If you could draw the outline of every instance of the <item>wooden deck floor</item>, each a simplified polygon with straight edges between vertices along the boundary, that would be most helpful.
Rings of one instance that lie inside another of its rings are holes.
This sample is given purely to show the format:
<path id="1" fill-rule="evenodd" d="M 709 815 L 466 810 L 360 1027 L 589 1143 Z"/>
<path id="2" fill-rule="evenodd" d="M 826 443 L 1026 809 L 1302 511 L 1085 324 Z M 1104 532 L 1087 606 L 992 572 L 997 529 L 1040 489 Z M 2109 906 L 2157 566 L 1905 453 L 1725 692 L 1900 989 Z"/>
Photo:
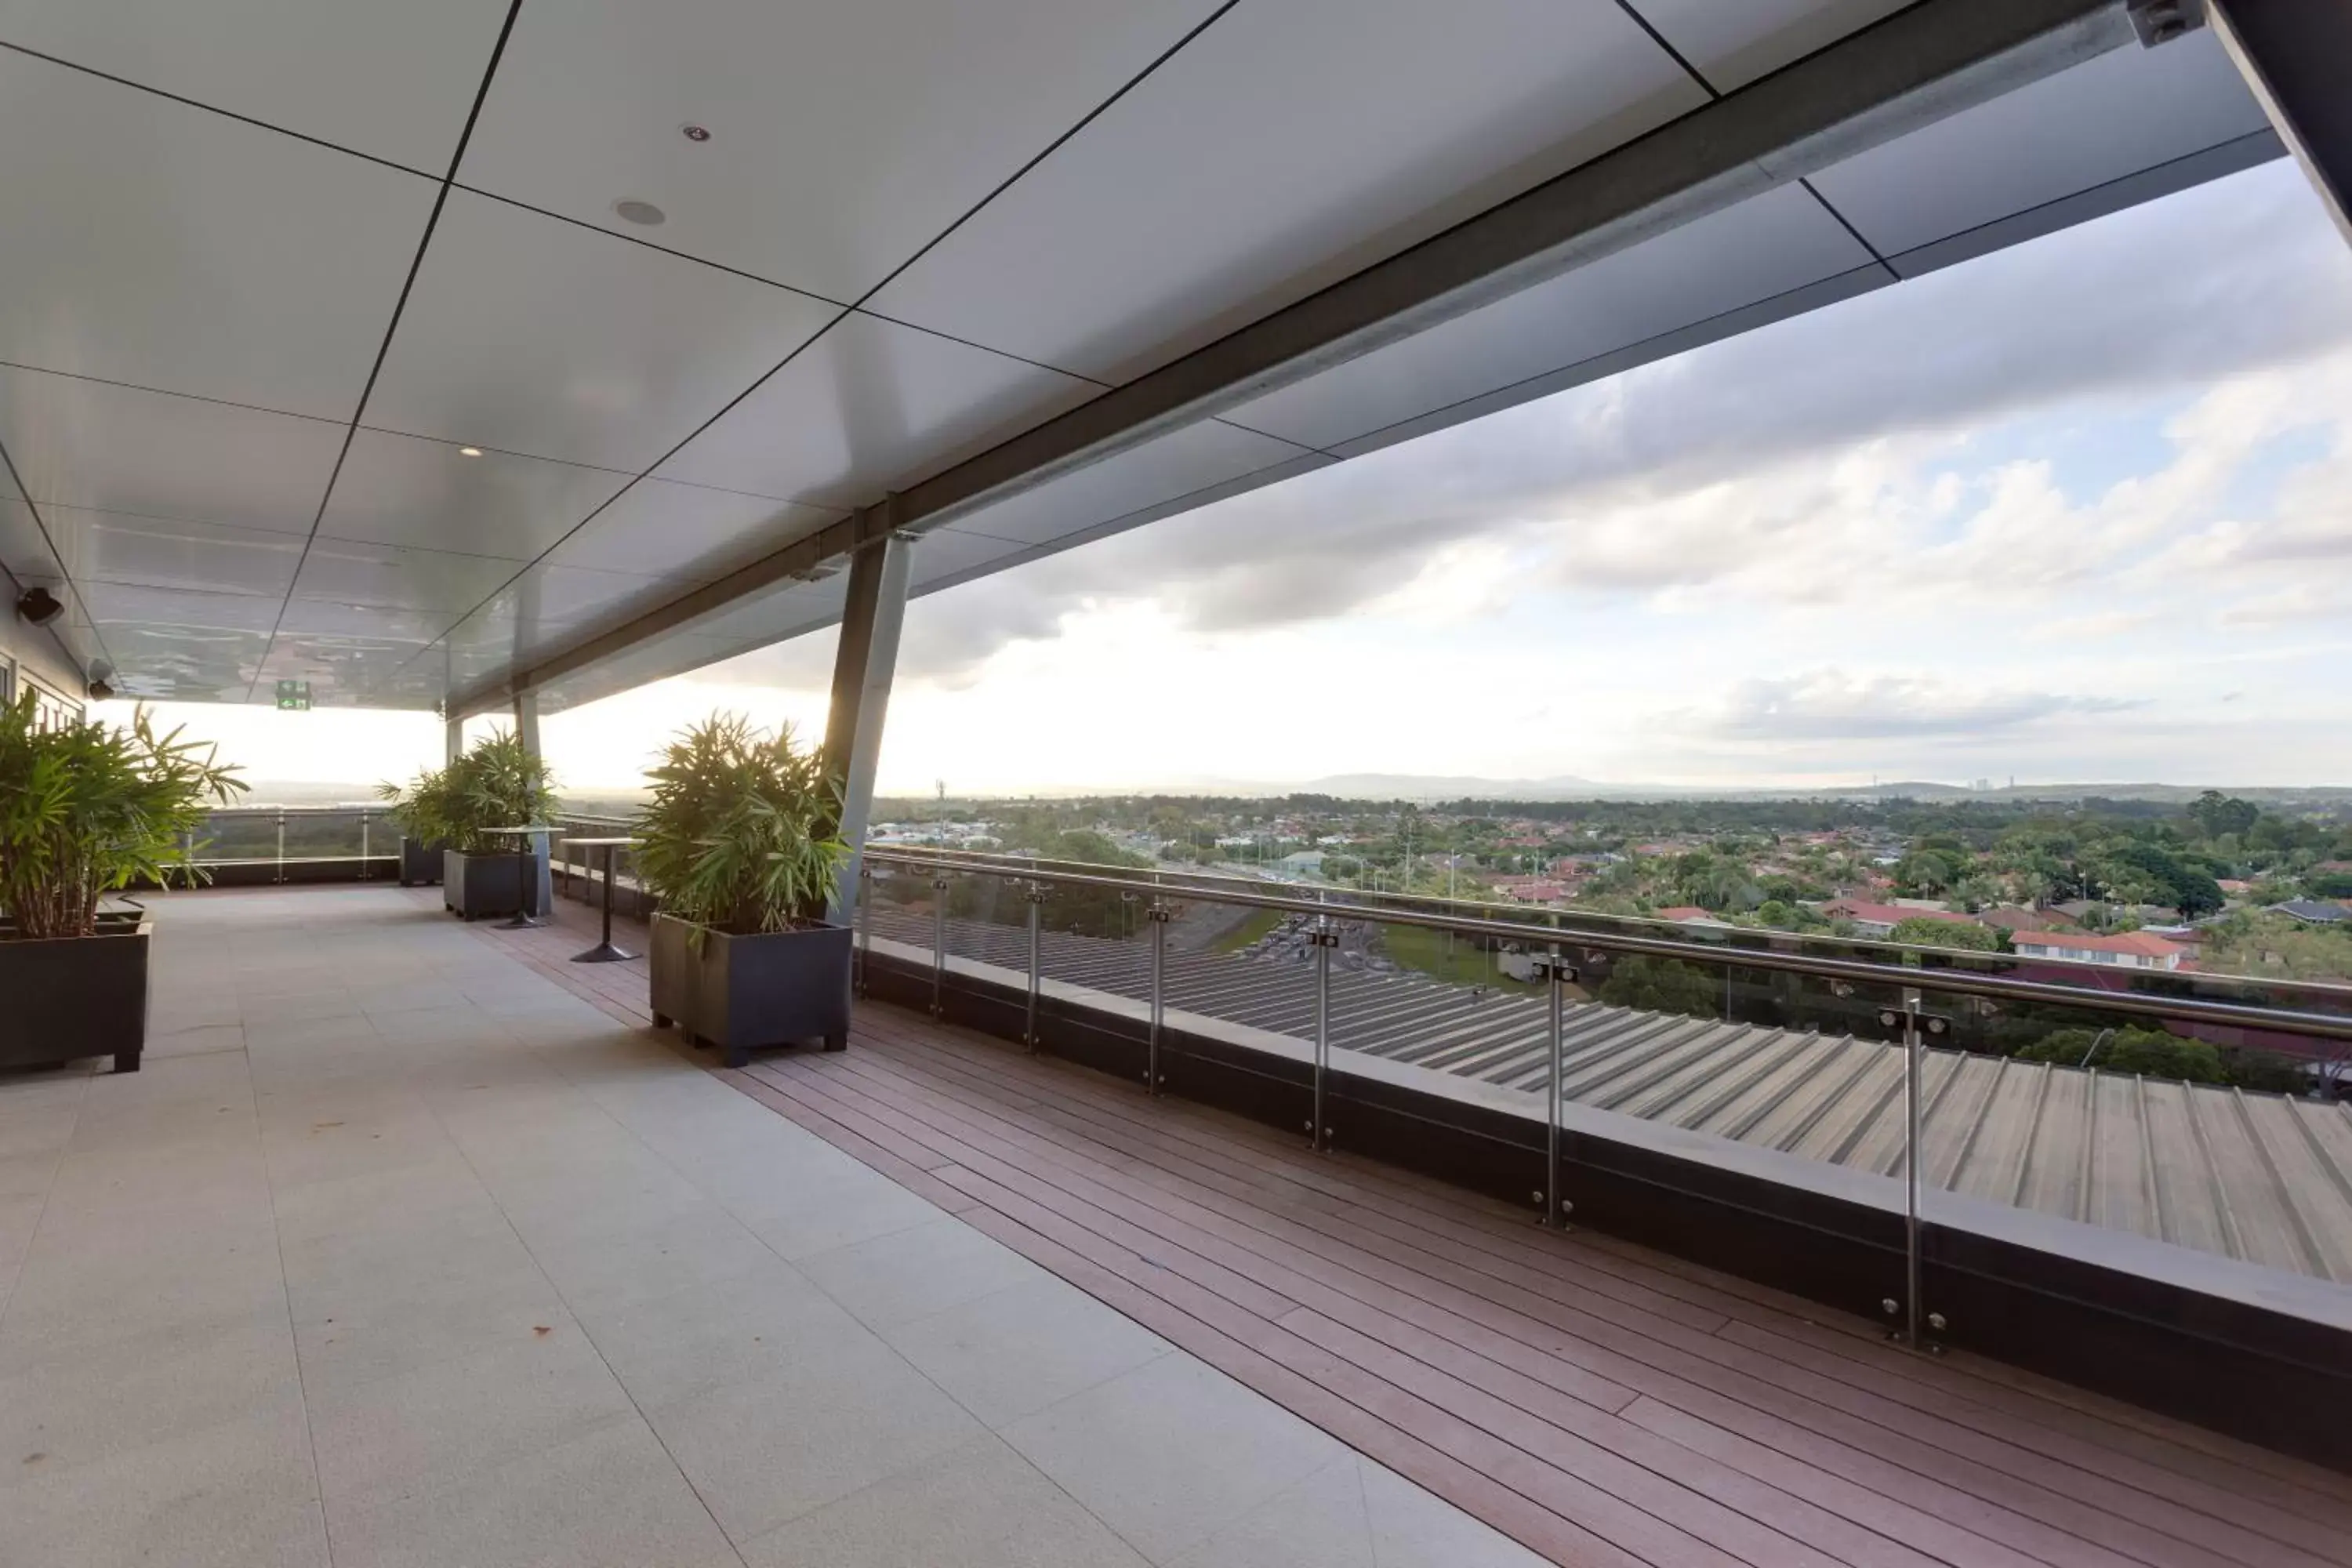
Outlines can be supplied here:
<path id="1" fill-rule="evenodd" d="M 1548 1235 L 1509 1207 L 1344 1154 L 1319 1155 L 1266 1128 L 1137 1089 L 898 1008 L 863 1005 L 846 1054 L 782 1054 L 720 1077 L 1329 1432 L 1559 1562 L 1612 1565 L 2064 1565 L 2068 1568 L 2352 1568 L 2352 1479 L 1971 1356 L 1928 1361 L 1885 1343 L 1879 1328 L 1591 1232 Z M 646 1022 L 644 964 L 586 966 L 562 961 L 593 939 L 591 916 L 566 905 L 559 927 L 522 934 L 484 931 L 620 1017 Z"/>

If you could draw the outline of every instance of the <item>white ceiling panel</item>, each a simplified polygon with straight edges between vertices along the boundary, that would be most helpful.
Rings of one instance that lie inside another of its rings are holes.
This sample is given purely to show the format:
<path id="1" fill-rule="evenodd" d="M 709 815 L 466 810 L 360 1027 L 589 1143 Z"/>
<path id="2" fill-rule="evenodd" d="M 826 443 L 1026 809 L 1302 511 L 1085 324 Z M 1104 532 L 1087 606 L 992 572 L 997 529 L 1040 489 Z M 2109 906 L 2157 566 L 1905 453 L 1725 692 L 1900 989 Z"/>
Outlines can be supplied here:
<path id="1" fill-rule="evenodd" d="M 0 39 L 439 176 L 446 171 L 504 19 L 503 0 L 0 0 Z"/>
<path id="2" fill-rule="evenodd" d="M 0 232 L 0 360 L 346 421 L 355 407 L 432 205 L 431 182 L 22 55 L 0 50 L 0 189 L 8 195 Z"/>
<path id="3" fill-rule="evenodd" d="M 278 634 L 287 637 L 341 637 L 395 641 L 406 644 L 413 652 L 429 644 L 448 628 L 449 616 L 440 613 L 317 600 L 297 596 L 285 602 Z"/>
<path id="4" fill-rule="evenodd" d="M 19 633 L 27 639 L 50 645 L 41 650 L 45 658 L 62 648 L 68 660 L 79 668 L 100 655 L 100 647 L 76 584 L 68 577 L 51 550 L 32 508 L 13 494 L 0 497 L 0 564 L 21 589 L 39 585 L 50 589 L 65 606 L 61 616 L 39 630 L 19 626 Z M 10 613 L 5 606 L 0 606 L 0 614 Z"/>
<path id="5" fill-rule="evenodd" d="M 94 620 L 103 627 L 116 623 L 247 632 L 268 635 L 275 623 L 280 607 L 278 601 L 260 595 L 200 593 L 105 583 L 79 584 L 83 600 Z"/>
<path id="6" fill-rule="evenodd" d="M 1211 420 L 1188 426 L 953 521 L 959 531 L 1020 544 L 1044 543 L 1258 472 L 1298 461 L 1302 455 L 1289 443 Z"/>
<path id="7" fill-rule="evenodd" d="M 1910 0 L 1630 0 L 1635 9 L 1719 91 L 1727 92 L 1792 62 L 1902 8 Z"/>
<path id="8" fill-rule="evenodd" d="M 533 564 L 485 606 L 485 614 L 509 613 L 530 625 L 546 621 L 604 620 L 649 608 L 677 595 L 679 584 L 663 578 L 551 564 Z"/>
<path id="9" fill-rule="evenodd" d="M 342 438 L 342 426 L 332 423 L 0 365 L 0 437 L 34 501 L 304 534 L 310 529 Z M 0 249 L 8 244 L 0 225 Z"/>
<path id="10" fill-rule="evenodd" d="M 921 535 L 916 542 L 911 563 L 910 589 L 915 592 L 982 568 L 1010 563 L 1012 558 L 1034 550 L 1034 546 L 964 532 L 951 527 L 934 530 Z"/>
<path id="11" fill-rule="evenodd" d="M 1210 13 L 1213 0 L 862 0 L 856 5 L 761 5 L 753 0 L 672 0 L 660 5 L 588 0 L 568 5 L 525 5 L 459 174 L 465 184 L 627 233 L 613 208 L 623 198 L 659 206 L 667 219 L 645 238 L 847 303 L 875 286 Z M 699 143 L 682 134 L 689 121 L 712 132 Z"/>
<path id="12" fill-rule="evenodd" d="M 1087 400 L 1102 390 L 1092 383 L 897 323 L 854 313 L 815 342 L 659 468 L 662 477 L 844 510 L 874 502 L 889 488 L 904 486 L 968 454 Z"/>
<path id="13" fill-rule="evenodd" d="M 1869 253 L 1808 194 L 1793 185 L 1755 198 L 1244 405 L 1228 416 L 1237 424 L 1328 449 L 1393 425 L 1873 262 Z"/>
<path id="14" fill-rule="evenodd" d="M 539 555 L 621 489 L 628 474 L 477 447 L 478 457 L 446 442 L 363 429 L 356 432 L 319 529 L 322 536 L 529 560 Z"/>
<path id="15" fill-rule="evenodd" d="M 513 662 L 524 661 L 553 647 L 587 628 L 589 622 L 535 616 L 501 605 L 475 613 L 450 633 L 447 641 L 451 658 L 462 679 L 470 668 L 478 673 L 499 669 Z"/>
<path id="16" fill-rule="evenodd" d="M 266 634 L 220 629 L 117 624 L 107 628 L 107 641 L 118 668 L 110 681 L 121 695 L 142 700 L 243 702 L 268 641 Z"/>
<path id="17" fill-rule="evenodd" d="M 13 496 L 0 496 L 0 565 L 22 584 L 55 585 L 66 575 L 42 528 L 43 521 L 27 504 Z"/>
<path id="18" fill-rule="evenodd" d="M 394 675 L 417 653 L 417 645 L 359 634 L 345 635 L 326 634 L 297 637 L 280 635 L 261 662 L 255 679 L 255 697 L 267 700 L 276 680 L 297 679 L 310 682 L 313 704 L 324 707 L 360 703 L 373 685 Z"/>
<path id="19" fill-rule="evenodd" d="M 451 687 L 439 663 L 428 658 L 390 668 L 374 668 L 367 671 L 357 687 L 356 697 L 362 706 L 384 709 L 430 710 L 444 700 Z"/>
<path id="20" fill-rule="evenodd" d="M 688 627 L 688 634 L 700 638 L 731 639 L 743 647 L 763 646 L 804 626 L 839 616 L 845 603 L 848 574 L 845 568 L 815 581 L 794 581 L 774 586 L 722 614 Z"/>
<path id="21" fill-rule="evenodd" d="M 649 682 L 691 672 L 749 650 L 751 646 L 739 639 L 678 634 L 636 647 L 593 670 L 556 679 L 539 690 L 541 713 L 559 711 Z M 667 733 L 649 733 L 644 738 L 649 766 L 655 752 L 670 738 Z"/>
<path id="22" fill-rule="evenodd" d="M 305 540 L 299 535 L 49 505 L 43 507 L 42 518 L 67 567 L 78 580 L 205 593 L 243 594 L 282 599 L 300 561 Z"/>
<path id="23" fill-rule="evenodd" d="M 548 563 L 663 577 L 684 584 L 708 582 L 757 560 L 824 527 L 841 513 L 761 496 L 649 479 L 642 480 L 547 555 Z"/>
<path id="24" fill-rule="evenodd" d="M 318 600 L 443 613 L 451 622 L 486 599 L 522 568 L 524 563 L 489 557 L 322 539 L 313 542 L 296 584 L 297 595 Z"/>
<path id="25" fill-rule="evenodd" d="M 1899 253 L 2266 128 L 2266 118 L 2209 28 L 2151 49 L 2121 47 L 1863 153 L 1814 176 L 1813 184 L 1883 254 Z"/>
<path id="26" fill-rule="evenodd" d="M 641 472 L 824 325 L 837 312 L 818 300 L 460 190 L 451 193 L 366 412 L 369 426 L 592 466 Z"/>
<path id="27" fill-rule="evenodd" d="M 1704 102 L 1704 92 L 1611 0 L 1459 0 L 1452 5 L 1382 6 L 1370 26 L 1360 0 L 1291 0 L 1289 5 L 1239 6 L 876 296 L 874 310 L 1098 379 L 1120 383 Z"/>

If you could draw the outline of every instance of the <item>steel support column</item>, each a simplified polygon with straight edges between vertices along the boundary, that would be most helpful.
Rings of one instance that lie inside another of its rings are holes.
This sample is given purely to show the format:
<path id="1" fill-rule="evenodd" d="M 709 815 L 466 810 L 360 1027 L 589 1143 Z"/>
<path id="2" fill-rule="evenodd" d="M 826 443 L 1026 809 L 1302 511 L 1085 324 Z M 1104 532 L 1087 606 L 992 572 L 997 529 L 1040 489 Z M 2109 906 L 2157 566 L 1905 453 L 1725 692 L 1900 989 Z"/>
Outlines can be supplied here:
<path id="1" fill-rule="evenodd" d="M 520 738 L 525 751 L 533 757 L 541 756 L 538 704 L 535 691 L 518 692 L 512 699 L 511 710 L 516 733 Z"/>
<path id="2" fill-rule="evenodd" d="M 446 722 L 445 763 L 455 763 L 462 754 L 464 747 L 463 731 L 464 722 L 462 718 L 451 718 Z"/>
<path id="3" fill-rule="evenodd" d="M 2341 235 L 2352 244 L 2352 8 L 2334 0 L 2210 0 L 2210 18 L 2276 131 L 2303 168 Z"/>
<path id="4" fill-rule="evenodd" d="M 826 776 L 839 782 L 842 792 L 838 832 L 850 847 L 828 915 L 837 922 L 845 920 L 852 907 L 870 814 L 876 774 L 907 595 L 913 542 L 911 536 L 889 531 L 853 556 L 835 659 L 822 761 Z"/>

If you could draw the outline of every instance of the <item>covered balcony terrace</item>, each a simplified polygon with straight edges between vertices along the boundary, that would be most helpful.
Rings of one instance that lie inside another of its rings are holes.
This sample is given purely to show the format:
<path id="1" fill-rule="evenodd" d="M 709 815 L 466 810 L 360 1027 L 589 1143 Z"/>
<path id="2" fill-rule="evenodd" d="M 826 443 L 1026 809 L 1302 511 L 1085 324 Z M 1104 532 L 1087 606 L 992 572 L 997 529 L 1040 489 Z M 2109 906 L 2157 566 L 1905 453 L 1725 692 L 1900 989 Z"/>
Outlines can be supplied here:
<path id="1" fill-rule="evenodd" d="M 2310 1565 L 2352 1562 L 2352 1481 L 2329 1466 L 2159 1412 L 2197 1365 L 2146 1366 L 2147 1401 L 2078 1387 L 1958 1345 L 1908 1348 L 1835 1280 L 1800 1294 L 1699 1261 L 1711 1248 L 1669 1226 L 1657 1247 L 1611 1232 L 1629 1211 L 1572 1153 L 1561 1180 L 1604 1224 L 1543 1229 L 1472 1160 L 1441 1181 L 1463 1131 L 1426 1113 L 1419 1156 L 1374 1158 L 1378 1068 L 1335 1058 L 1328 1146 L 1210 1104 L 1215 1030 L 1190 1013 L 1165 1021 L 1167 1095 L 1085 1065 L 1084 1030 L 1148 1043 L 1113 991 L 1055 981 L 1034 1055 L 990 1012 L 990 989 L 1018 970 L 876 936 L 849 1051 L 764 1054 L 732 1070 L 651 1024 L 643 963 L 573 964 L 597 931 L 589 903 L 562 899 L 551 923 L 520 932 L 454 921 L 436 889 L 379 885 L 227 887 L 154 900 L 152 1032 L 141 1072 L 73 1068 L 0 1081 L 5 1554 L 10 1563 L 1424 1563 Z M 617 940 L 641 952 L 646 928 L 623 913 Z"/>
<path id="2" fill-rule="evenodd" d="M 866 858 L 821 905 L 858 933 L 847 1049 L 718 1055 L 660 1026 L 641 962 L 573 963 L 595 928 L 576 896 L 513 931 L 457 921 L 368 835 L 324 854 L 249 819 L 217 881 L 109 922 L 152 984 L 0 991 L 40 1068 L 0 1071 L 0 1568 L 830 1564 L 1727 1568 L 2352 1568 L 2352 1121 L 2316 1093 L 2210 1091 L 2061 1064 L 2022 1072 L 1978 1048 L 2003 1016 L 2137 1021 L 2341 1067 L 2352 1011 L 2339 1000 L 2166 976 L 2085 990 L 2011 965 L 1561 922 L 865 847 L 909 602 L 2293 156 L 2347 234 L 2352 21 L 2306 0 L 1175 0 L 586 6 L 467 0 L 21 0 L 0 15 L 0 689 L 47 735 L 106 700 L 430 711 L 454 763 L 480 720 L 536 767 L 541 718 L 815 633 L 833 634 L 821 828 Z M 1707 997 L 1678 1010 L 1601 1007 L 1579 982 L 1636 957 L 1700 970 Z M 1384 926 L 1466 944 L 1506 979 L 1432 986 L 1375 963 Z M 59 1008 L 99 998 L 145 1034 L 118 1058 L 47 1063 Z M 456 845 L 541 833 L 503 813 Z M 642 954 L 653 935 L 625 898 L 616 940 Z M 629 888 L 565 861 L 572 893 Z"/>

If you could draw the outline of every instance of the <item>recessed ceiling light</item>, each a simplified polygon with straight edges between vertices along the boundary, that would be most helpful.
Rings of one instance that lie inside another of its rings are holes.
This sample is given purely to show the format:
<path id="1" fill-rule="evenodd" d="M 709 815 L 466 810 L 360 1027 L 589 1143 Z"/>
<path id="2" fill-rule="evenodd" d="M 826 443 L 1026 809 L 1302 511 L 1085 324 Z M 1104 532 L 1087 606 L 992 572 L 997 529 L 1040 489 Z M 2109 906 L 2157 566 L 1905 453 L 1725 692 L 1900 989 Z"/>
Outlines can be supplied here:
<path id="1" fill-rule="evenodd" d="M 483 455 L 482 449 L 472 446 L 466 446 L 459 448 L 461 455 L 472 458 L 478 458 Z"/>
<path id="2" fill-rule="evenodd" d="M 683 135 L 688 140 L 698 143 L 709 141 L 712 133 L 706 128 L 700 125 L 689 123 L 681 127 Z"/>
<path id="3" fill-rule="evenodd" d="M 615 203 L 614 209 L 620 217 L 633 223 L 647 226 L 658 226 L 666 220 L 666 215 L 660 208 L 649 203 L 633 199 L 625 199 Z"/>

